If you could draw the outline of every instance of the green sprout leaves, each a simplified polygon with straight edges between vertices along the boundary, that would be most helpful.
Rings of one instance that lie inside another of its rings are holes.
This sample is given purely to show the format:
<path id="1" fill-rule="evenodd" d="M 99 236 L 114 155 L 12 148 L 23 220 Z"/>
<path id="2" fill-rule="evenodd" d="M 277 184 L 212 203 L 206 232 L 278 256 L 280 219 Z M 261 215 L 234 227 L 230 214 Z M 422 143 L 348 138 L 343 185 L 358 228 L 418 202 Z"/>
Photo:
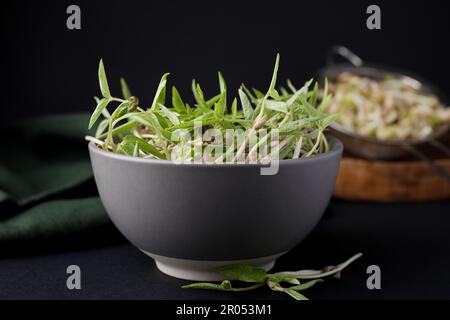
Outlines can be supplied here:
<path id="1" fill-rule="evenodd" d="M 155 147 L 148 143 L 144 140 L 133 135 L 128 135 L 123 138 L 123 139 L 120 145 L 120 147 L 125 153 L 129 155 L 133 155 L 134 154 L 135 146 L 136 146 L 141 150 L 149 153 L 154 155 L 159 158 L 164 159 L 164 155 L 159 152 Z"/>
<path id="2" fill-rule="evenodd" d="M 122 95 L 124 99 L 129 99 L 132 95 L 128 86 L 124 78 L 121 78 L 120 81 L 121 85 Z"/>
<path id="3" fill-rule="evenodd" d="M 163 75 L 157 88 L 157 90 L 154 99 L 150 108 L 152 110 L 159 104 L 164 104 L 165 102 L 165 96 L 166 88 L 167 78 L 169 75 L 169 73 L 167 73 Z"/>
<path id="4" fill-rule="evenodd" d="M 238 264 L 225 266 L 217 268 L 217 272 L 225 276 L 244 283 L 244 286 L 234 287 L 229 280 L 225 280 L 218 284 L 204 282 L 200 283 L 194 283 L 183 286 L 182 288 L 189 289 L 201 289 L 225 291 L 236 292 L 254 290 L 263 287 L 267 287 L 273 291 L 285 293 L 297 300 L 309 300 L 299 292 L 309 289 L 315 285 L 324 281 L 324 277 L 340 275 L 343 270 L 354 261 L 363 255 L 358 253 L 346 261 L 336 266 L 330 266 L 326 267 L 321 270 L 303 270 L 292 272 L 281 272 L 272 274 L 267 272 L 263 269 L 247 265 Z"/>
<path id="5" fill-rule="evenodd" d="M 102 113 L 106 108 L 110 101 L 108 98 L 103 98 L 101 99 L 100 99 L 90 119 L 88 128 L 91 129 Z"/>
<path id="6" fill-rule="evenodd" d="M 238 265 L 233 265 L 225 266 L 217 268 L 218 272 L 226 276 L 231 277 L 237 280 L 245 282 L 252 282 L 256 283 L 263 282 L 267 279 L 267 274 L 265 270 L 247 265 L 236 264 Z"/>
<path id="7" fill-rule="evenodd" d="M 98 72 L 99 83 L 101 92 L 104 98 L 110 98 L 111 96 L 107 80 L 104 66 L 103 61 L 101 58 L 99 65 Z"/>
<path id="8" fill-rule="evenodd" d="M 220 93 L 219 100 L 215 103 L 214 104 L 214 112 L 216 116 L 217 119 L 219 120 L 223 119 L 225 113 L 226 107 L 226 90 Z"/>
<path id="9" fill-rule="evenodd" d="M 324 112 L 330 99 L 327 81 L 321 92 L 317 83 L 311 89 L 312 79 L 298 90 L 288 79 L 286 88 L 276 89 L 280 57 L 277 55 L 270 84 L 265 94 L 254 88 L 250 90 L 243 83 L 237 91 L 237 97 L 228 98 L 230 91 L 221 72 L 218 72 L 219 93 L 207 96 L 198 82 L 192 80 L 191 87 L 194 103 L 190 104 L 183 99 L 175 86 L 167 93 L 168 72 L 162 76 L 156 88 L 153 99 L 149 105 L 142 104 L 131 92 L 125 80 L 120 78 L 121 98 L 112 95 L 108 83 L 103 60 L 99 61 L 98 76 L 101 94 L 101 98 L 96 98 L 96 107 L 91 116 L 88 127 L 92 128 L 99 119 L 103 116 L 97 127 L 95 137 L 85 137 L 105 150 L 137 157 L 156 159 L 172 160 L 172 151 L 181 143 L 171 137 L 178 129 L 183 129 L 191 135 L 192 141 L 195 131 L 195 125 L 200 123 L 203 130 L 213 129 L 219 131 L 224 138 L 228 129 L 244 131 L 239 136 L 239 142 L 228 146 L 223 146 L 223 154 L 235 161 L 241 158 L 245 161 L 265 161 L 272 158 L 261 154 L 251 145 L 252 135 L 256 135 L 256 146 L 260 147 L 264 142 L 269 142 L 268 137 L 260 132 L 266 132 L 270 135 L 276 129 L 279 133 L 279 143 L 281 147 L 280 159 L 293 159 L 313 156 L 329 150 L 329 144 L 324 132 L 336 119 L 337 115 Z M 199 147 L 203 150 L 210 148 L 213 141 L 202 141 Z M 130 140 L 131 135 L 139 139 L 135 141 Z M 167 94 L 171 94 L 170 99 L 166 99 Z"/>
<path id="10" fill-rule="evenodd" d="M 254 111 L 251 105 L 250 101 L 245 92 L 241 89 L 238 90 L 238 91 L 242 107 L 244 114 L 245 119 L 252 119 Z"/>
<path id="11" fill-rule="evenodd" d="M 174 85 L 172 88 L 172 105 L 175 110 L 179 113 L 184 113 L 186 112 L 186 108 L 184 104 L 178 91 Z"/>

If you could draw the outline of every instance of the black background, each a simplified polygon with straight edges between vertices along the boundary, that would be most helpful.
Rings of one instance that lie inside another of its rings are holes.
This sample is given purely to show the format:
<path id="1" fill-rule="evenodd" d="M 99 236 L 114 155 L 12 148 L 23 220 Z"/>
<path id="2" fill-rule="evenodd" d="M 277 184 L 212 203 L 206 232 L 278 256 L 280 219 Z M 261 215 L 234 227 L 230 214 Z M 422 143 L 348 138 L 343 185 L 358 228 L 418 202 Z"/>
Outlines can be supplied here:
<path id="1" fill-rule="evenodd" d="M 383 204 L 355 203 L 332 200 L 321 221 L 306 239 L 277 261 L 273 272 L 304 269 L 315 269 L 342 262 L 358 252 L 364 255 L 343 271 L 341 279 L 326 278 L 325 282 L 303 292 L 311 300 L 361 300 L 384 299 L 388 300 L 411 299 L 450 299 L 450 257 L 449 253 L 450 227 L 449 202 L 418 204 Z M 61 245 L 59 253 L 43 252 L 39 254 L 0 259 L 0 299 L 206 299 L 214 300 L 235 299 L 244 300 L 255 299 L 288 299 L 295 303 L 289 296 L 264 289 L 248 292 L 235 293 L 203 290 L 184 290 L 179 287 L 191 282 L 170 277 L 158 271 L 152 260 L 130 244 L 102 246 L 98 242 L 112 239 L 105 233 L 91 232 L 91 238 L 84 234 L 72 237 L 72 241 L 78 248 L 67 246 L 68 239 L 54 240 L 52 246 Z M 66 283 L 67 275 L 65 271 L 70 264 L 78 264 L 82 270 L 82 290 L 67 290 Z M 369 276 L 366 269 L 370 265 L 378 265 L 381 271 L 381 290 L 367 290 L 366 281 Z M 357 312 L 352 306 L 346 311 L 351 315 Z M 80 251 L 80 242 L 84 242 L 86 247 Z M 25 251 L 16 248 L 15 255 Z M 48 252 L 49 246 L 40 244 Z M 5 251 L 0 249 L 3 257 Z"/>
<path id="2" fill-rule="evenodd" d="M 326 53 L 330 46 L 337 44 L 346 45 L 366 60 L 404 68 L 429 79 L 449 94 L 450 47 L 448 42 L 450 27 L 449 1 L 270 1 L 207 1 L 71 1 L 2 1 L 1 96 L 0 126 L 22 118 L 44 114 L 94 110 L 93 96 L 98 95 L 97 68 L 100 57 L 104 58 L 112 94 L 119 94 L 119 77 L 124 76 L 135 94 L 145 103 L 151 101 L 161 74 L 171 72 L 171 83 L 178 87 L 183 96 L 190 95 L 189 87 L 192 78 L 199 80 L 208 96 L 217 91 L 216 71 L 220 69 L 224 73 L 230 89 L 236 90 L 241 82 L 264 89 L 270 80 L 276 52 L 282 53 L 279 79 L 291 78 L 296 84 L 309 78 L 324 65 Z M 449 295 L 448 202 L 419 205 L 394 204 L 389 206 L 333 201 L 327 214 L 316 230 L 295 251 L 281 260 L 281 268 L 295 268 L 307 260 L 313 267 L 341 261 L 363 248 L 365 256 L 349 272 L 347 286 L 331 281 L 325 291 L 311 291 L 311 298 L 371 299 L 376 298 L 448 299 Z M 228 298 L 218 293 L 180 291 L 180 282 L 159 274 L 149 260 L 128 245 L 97 251 L 69 252 L 65 254 L 4 261 L 1 292 L 8 297 L 75 298 Z M 59 267 L 74 261 L 93 272 L 90 286 L 77 297 L 70 296 L 64 286 L 65 272 L 51 282 Z M 369 291 L 364 287 L 365 266 L 378 263 L 383 269 L 383 292 Z M 380 5 L 382 13 L 382 30 L 369 31 L 366 27 L 366 7 L 373 3 Z M 82 14 L 82 29 L 73 31 L 66 28 L 66 8 L 71 4 L 80 5 Z M 115 234 L 116 242 L 124 242 L 114 230 L 96 231 L 94 235 L 73 239 L 78 249 L 83 239 L 87 248 L 104 239 L 106 234 Z M 261 298 L 274 298 L 271 294 L 259 293 Z M 67 249 L 67 242 L 60 241 L 61 248 Z"/>
<path id="3" fill-rule="evenodd" d="M 450 47 L 448 43 L 450 25 L 448 1 L 276 1 L 124 1 L 2 1 L 2 47 L 1 51 L 2 91 L 0 125 L 22 118 L 43 114 L 94 110 L 93 96 L 98 95 L 97 68 L 99 59 L 103 56 L 113 94 L 119 95 L 119 76 L 125 76 L 134 94 L 144 102 L 150 103 L 161 75 L 166 72 L 171 72 L 170 84 L 175 84 L 187 101 L 192 101 L 189 90 L 191 78 L 198 79 L 209 97 L 218 90 L 216 71 L 220 69 L 225 75 L 230 89 L 236 90 L 241 82 L 264 89 L 269 83 L 276 52 L 281 54 L 280 80 L 290 78 L 296 83 L 305 81 L 324 65 L 327 49 L 334 44 L 346 45 L 368 61 L 379 62 L 410 70 L 432 81 L 446 92 L 450 92 Z M 366 7 L 374 2 L 382 8 L 382 29 L 370 31 L 366 27 Z M 67 30 L 66 25 L 66 9 L 72 3 L 81 7 L 81 30 Z"/>

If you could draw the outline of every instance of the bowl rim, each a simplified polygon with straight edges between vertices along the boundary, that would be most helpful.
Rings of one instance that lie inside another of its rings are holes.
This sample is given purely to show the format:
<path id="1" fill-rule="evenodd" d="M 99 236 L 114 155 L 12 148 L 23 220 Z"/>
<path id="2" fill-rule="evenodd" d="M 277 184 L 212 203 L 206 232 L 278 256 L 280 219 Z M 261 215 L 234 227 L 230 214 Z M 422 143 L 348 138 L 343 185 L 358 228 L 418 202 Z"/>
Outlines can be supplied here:
<path id="1" fill-rule="evenodd" d="M 94 142 L 90 141 L 88 147 L 90 152 L 107 158 L 118 160 L 122 160 L 126 162 L 139 163 L 144 163 L 156 165 L 163 165 L 183 167 L 195 167 L 222 168 L 226 167 L 231 168 L 243 168 L 251 167 L 255 168 L 268 167 L 268 164 L 256 163 L 220 163 L 216 164 L 198 163 L 175 163 L 171 160 L 157 159 L 147 159 L 105 151 L 97 146 Z M 326 135 L 330 142 L 331 147 L 330 151 L 306 158 L 288 159 L 279 160 L 279 165 L 307 164 L 313 162 L 323 161 L 333 157 L 338 154 L 342 154 L 343 150 L 343 143 L 337 138 L 331 135 Z"/>

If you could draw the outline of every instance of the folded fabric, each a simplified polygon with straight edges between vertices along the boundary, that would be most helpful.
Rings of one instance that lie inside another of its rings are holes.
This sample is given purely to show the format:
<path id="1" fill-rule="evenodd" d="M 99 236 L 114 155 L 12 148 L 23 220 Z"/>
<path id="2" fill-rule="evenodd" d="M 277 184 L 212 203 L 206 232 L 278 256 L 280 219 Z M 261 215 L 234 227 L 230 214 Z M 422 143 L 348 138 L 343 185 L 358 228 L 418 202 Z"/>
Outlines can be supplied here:
<path id="1" fill-rule="evenodd" d="M 97 197 L 66 200 L 56 200 L 44 202 L 0 222 L 0 241 L 9 243 L 15 241 L 35 240 L 36 239 L 42 240 L 54 237 L 62 237 L 77 233 L 93 227 L 97 227 L 109 223 L 107 216 L 99 198 Z"/>
<path id="2" fill-rule="evenodd" d="M 92 173 L 86 142 L 83 137 L 88 134 L 87 125 L 89 118 L 89 114 L 73 114 L 69 115 L 48 116 L 36 119 L 26 120 L 8 127 L 0 129 L 0 133 L 3 138 L 0 142 L 0 243 L 6 241 L 42 238 L 66 235 L 103 224 L 109 221 L 99 200 L 97 191 L 93 182 Z"/>

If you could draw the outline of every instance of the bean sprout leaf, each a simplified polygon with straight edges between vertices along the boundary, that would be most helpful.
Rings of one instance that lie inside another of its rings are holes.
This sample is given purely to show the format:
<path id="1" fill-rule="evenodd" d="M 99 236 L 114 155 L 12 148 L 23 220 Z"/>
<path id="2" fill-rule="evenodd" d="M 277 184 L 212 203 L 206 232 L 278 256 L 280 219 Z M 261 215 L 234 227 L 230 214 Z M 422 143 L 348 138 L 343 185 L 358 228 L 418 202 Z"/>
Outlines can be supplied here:
<path id="1" fill-rule="evenodd" d="M 184 113 L 186 112 L 186 108 L 178 91 L 174 85 L 172 88 L 172 104 L 176 111 L 180 113 Z"/>
<path id="2" fill-rule="evenodd" d="M 217 119 L 223 119 L 226 107 L 226 91 L 222 91 L 220 98 L 217 103 L 215 103 L 214 111 Z"/>
<path id="3" fill-rule="evenodd" d="M 135 127 L 140 123 L 136 121 L 129 121 L 117 127 L 114 127 L 111 132 L 111 135 L 114 136 L 122 134 L 129 131 Z M 108 133 L 103 133 L 99 138 L 103 139 L 106 138 L 107 134 Z"/>
<path id="4" fill-rule="evenodd" d="M 339 115 L 340 114 L 334 113 L 336 114 L 332 114 L 328 115 L 320 121 L 320 126 L 322 130 L 329 126 L 330 124 L 335 122 L 335 121 Z"/>
<path id="5" fill-rule="evenodd" d="M 232 116 L 232 121 L 236 121 L 237 115 L 237 100 L 235 97 L 234 99 L 231 106 Z"/>
<path id="6" fill-rule="evenodd" d="M 288 275 L 280 274 L 276 274 L 272 275 L 268 275 L 268 280 L 273 282 L 277 282 L 279 283 L 284 282 L 297 285 L 300 285 L 300 281 L 296 278 L 292 276 Z"/>
<path id="7" fill-rule="evenodd" d="M 224 280 L 221 284 L 207 283 L 206 282 L 194 283 L 182 286 L 182 288 L 187 289 L 203 289 L 210 290 L 227 291 L 231 289 L 232 289 L 230 281 Z"/>
<path id="8" fill-rule="evenodd" d="M 278 54 L 277 53 L 275 65 L 273 72 L 272 78 L 268 92 L 277 96 L 278 94 L 278 93 L 275 88 L 276 84 L 278 71 L 279 67 L 280 55 Z"/>
<path id="9" fill-rule="evenodd" d="M 241 84 L 241 87 L 240 88 L 245 92 L 248 97 L 252 102 L 253 103 L 255 104 L 257 101 L 257 99 L 253 94 L 245 85 L 246 84 Z"/>
<path id="10" fill-rule="evenodd" d="M 204 94 L 199 84 L 196 83 L 195 79 L 193 79 L 192 82 L 192 90 L 194 97 L 195 101 L 196 100 L 198 107 L 208 110 L 210 109 L 210 107 L 206 102 L 204 96 Z"/>
<path id="11" fill-rule="evenodd" d="M 105 131 L 109 124 L 109 119 L 103 119 L 99 124 L 96 131 L 95 136 L 96 138 L 100 138 L 101 136 Z"/>
<path id="12" fill-rule="evenodd" d="M 297 300 L 309 300 L 305 296 L 298 292 L 294 290 L 288 288 L 283 291 L 292 297 Z"/>
<path id="13" fill-rule="evenodd" d="M 107 80 L 105 69 L 104 66 L 102 58 L 99 63 L 98 74 L 100 89 L 102 94 L 104 98 L 110 98 L 111 96 Z"/>
<path id="14" fill-rule="evenodd" d="M 151 106 L 150 109 L 152 110 L 156 108 L 158 103 L 163 104 L 165 103 L 165 94 L 166 88 L 167 78 L 169 75 L 169 73 L 165 73 L 162 77 L 159 84 Z"/>
<path id="15" fill-rule="evenodd" d="M 282 101 L 270 100 L 266 100 L 265 105 L 265 107 L 271 110 L 286 113 L 288 112 L 288 105 L 286 102 Z"/>
<path id="16" fill-rule="evenodd" d="M 221 94 L 217 94 L 217 95 L 206 101 L 206 105 L 208 109 L 212 109 L 211 108 L 216 102 L 218 102 L 221 96 Z"/>
<path id="17" fill-rule="evenodd" d="M 311 125 L 311 122 L 318 119 L 317 117 L 311 117 L 309 118 L 305 118 L 298 120 L 293 121 L 283 124 L 278 127 L 280 135 L 281 134 L 286 133 L 290 133 L 294 131 L 297 131 L 303 128 Z"/>
<path id="18" fill-rule="evenodd" d="M 262 99 L 264 96 L 264 94 L 262 92 L 255 88 L 252 88 L 252 89 L 255 94 L 255 95 L 258 99 Z"/>
<path id="19" fill-rule="evenodd" d="M 325 281 L 322 279 L 315 279 L 304 283 L 299 284 L 295 286 L 289 288 L 289 289 L 297 291 L 300 291 L 308 289 L 315 285 L 316 283 L 320 283 Z"/>
<path id="20" fill-rule="evenodd" d="M 112 119 L 114 120 L 124 115 L 128 110 L 131 104 L 129 101 L 124 101 L 114 110 L 111 116 Z"/>
<path id="21" fill-rule="evenodd" d="M 135 146 L 137 145 L 139 149 L 150 154 L 151 154 L 160 159 L 165 159 L 165 156 L 161 153 L 152 145 L 148 143 L 144 140 L 140 138 L 133 135 L 126 135 L 123 139 L 121 144 L 123 145 L 121 147 L 126 149 L 129 153 L 127 154 L 133 154 L 134 152 Z"/>
<path id="22" fill-rule="evenodd" d="M 159 103 L 158 105 L 160 109 L 159 112 L 165 116 L 173 125 L 177 125 L 180 124 L 180 120 L 179 120 L 177 115 L 175 112 L 171 111 L 163 105 Z"/>
<path id="23" fill-rule="evenodd" d="M 239 264 L 224 266 L 217 268 L 217 271 L 222 274 L 244 282 L 250 282 L 257 283 L 264 282 L 267 278 L 267 273 L 264 269 L 258 268 L 252 266 Z"/>
<path id="24" fill-rule="evenodd" d="M 123 98 L 125 99 L 129 99 L 132 95 L 128 86 L 124 78 L 120 78 L 121 89 Z"/>
<path id="25" fill-rule="evenodd" d="M 218 74 L 220 90 L 220 93 L 222 93 L 226 92 L 227 88 L 225 80 L 222 75 L 220 71 L 219 70 Z"/>
<path id="26" fill-rule="evenodd" d="M 108 98 L 102 98 L 98 103 L 92 115 L 91 116 L 88 127 L 90 130 L 100 116 L 105 108 L 106 108 L 110 101 Z"/>
<path id="27" fill-rule="evenodd" d="M 254 111 L 248 98 L 244 91 L 241 89 L 238 90 L 238 91 L 242 107 L 244 114 L 245 119 L 251 119 Z"/>

